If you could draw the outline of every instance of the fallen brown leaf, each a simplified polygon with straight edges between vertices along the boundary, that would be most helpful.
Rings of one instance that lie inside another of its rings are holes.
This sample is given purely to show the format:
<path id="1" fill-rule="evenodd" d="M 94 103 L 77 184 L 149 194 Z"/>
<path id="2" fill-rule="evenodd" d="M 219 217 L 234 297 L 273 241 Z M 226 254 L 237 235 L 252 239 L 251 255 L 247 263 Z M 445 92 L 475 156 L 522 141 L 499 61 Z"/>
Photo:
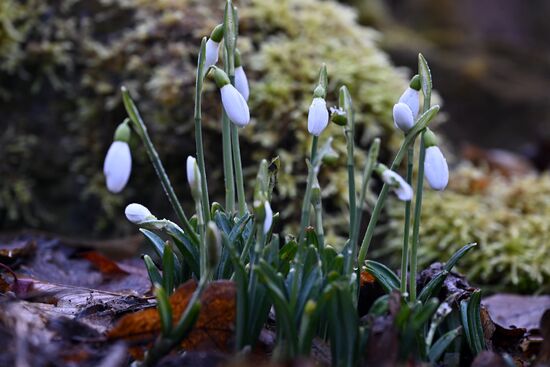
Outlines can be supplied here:
<path id="1" fill-rule="evenodd" d="M 192 330 L 182 343 L 182 347 L 188 350 L 218 349 L 224 351 L 228 350 L 230 341 L 233 334 L 236 315 L 236 291 L 235 284 L 230 281 L 215 281 L 208 285 L 200 299 L 202 305 L 198 319 Z M 123 339 L 135 343 L 150 342 L 160 331 L 160 317 L 156 309 L 148 309 L 124 316 L 107 335 L 108 339 Z M 172 308 L 174 324 L 179 320 L 197 286 L 196 281 L 190 280 L 178 288 L 169 301 Z"/>
<path id="2" fill-rule="evenodd" d="M 129 273 L 120 267 L 117 263 L 96 251 L 90 251 L 88 252 L 83 252 L 80 256 L 91 262 L 101 273 L 108 275 L 124 275 Z"/>

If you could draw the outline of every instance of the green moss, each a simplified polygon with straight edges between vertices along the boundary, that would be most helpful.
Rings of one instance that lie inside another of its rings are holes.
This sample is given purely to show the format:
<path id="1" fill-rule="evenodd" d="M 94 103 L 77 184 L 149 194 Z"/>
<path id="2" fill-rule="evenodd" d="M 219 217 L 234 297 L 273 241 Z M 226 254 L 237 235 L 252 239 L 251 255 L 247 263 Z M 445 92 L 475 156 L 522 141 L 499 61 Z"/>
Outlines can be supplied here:
<path id="1" fill-rule="evenodd" d="M 420 240 L 419 261 L 424 265 L 447 258 L 465 244 L 476 241 L 479 245 L 460 261 L 458 269 L 468 275 L 470 280 L 508 290 L 548 292 L 550 281 L 550 264 L 547 257 L 550 252 L 550 174 L 536 175 L 508 179 L 464 164 L 458 169 L 451 173 L 451 187 L 442 193 L 426 190 L 424 196 Z M 403 206 L 394 201 L 389 210 L 390 218 L 386 248 L 383 252 L 390 252 L 395 264 L 399 261 L 402 241 Z"/>
<path id="2" fill-rule="evenodd" d="M 16 43 L 18 58 L 0 56 L 0 87 L 0 108 L 7 113 L 8 124 L 18 124 L 22 134 L 40 135 L 41 152 L 33 162 L 35 170 L 22 172 L 33 187 L 41 187 L 42 191 L 30 190 L 32 196 L 43 195 L 44 209 L 55 206 L 58 220 L 81 210 L 88 212 L 86 228 L 107 229 L 124 228 L 109 215 L 122 212 L 121 204 L 130 200 L 151 201 L 145 203 L 161 215 L 170 215 L 169 209 L 163 206 L 162 194 L 142 149 L 134 149 L 135 165 L 129 187 L 122 198 L 115 198 L 106 192 L 101 175 L 103 159 L 115 128 L 125 116 L 118 90 L 121 84 L 128 86 L 149 126 L 152 137 L 182 198 L 190 197 L 184 186 L 184 160 L 194 149 L 192 116 L 196 57 L 200 41 L 222 18 L 222 3 L 218 1 L 196 1 L 93 0 L 78 2 L 67 0 L 48 0 L 31 9 L 31 3 L 22 6 L 13 24 L 21 37 Z M 357 25 L 353 11 L 334 2 L 314 0 L 292 0 L 270 1 L 240 1 L 240 30 L 239 45 L 251 84 L 250 102 L 253 124 L 241 131 L 245 174 L 249 183 L 253 180 L 256 163 L 261 158 L 280 155 L 283 163 L 278 192 L 280 203 L 273 206 L 288 218 L 296 215 L 306 171 L 303 155 L 308 150 L 306 116 L 319 66 L 326 61 L 329 71 L 329 105 L 336 103 L 338 86 L 347 84 L 354 99 L 357 121 L 358 140 L 363 146 L 374 136 L 379 136 L 395 150 L 401 136 L 393 130 L 391 119 L 391 107 L 406 84 L 405 71 L 395 69 L 376 45 L 377 33 Z M 204 104 L 205 147 L 210 188 L 218 201 L 223 193 L 220 164 L 219 97 L 212 84 L 207 82 Z M 341 128 L 332 125 L 323 136 L 335 135 L 335 149 L 341 154 L 340 163 L 320 174 L 327 208 L 345 208 L 347 200 L 344 139 Z M 347 228 L 346 218 L 333 209 L 328 232 L 329 240 Z M 53 200 L 47 194 L 60 185 L 67 189 Z M 361 166 L 365 156 L 359 149 L 355 158 Z M 2 4 L 20 4 L 15 0 L 7 0 Z M 17 89 L 33 93 L 13 93 Z"/>

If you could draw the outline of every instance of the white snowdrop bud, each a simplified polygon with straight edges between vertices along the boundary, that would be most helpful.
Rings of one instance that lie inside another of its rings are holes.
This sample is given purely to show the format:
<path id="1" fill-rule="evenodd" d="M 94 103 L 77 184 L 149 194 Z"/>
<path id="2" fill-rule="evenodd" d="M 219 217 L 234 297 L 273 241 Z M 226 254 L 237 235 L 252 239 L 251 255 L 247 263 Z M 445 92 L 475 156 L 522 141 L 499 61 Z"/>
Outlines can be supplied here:
<path id="1" fill-rule="evenodd" d="M 246 101 L 248 101 L 249 97 L 249 86 L 246 74 L 242 66 L 239 66 L 235 68 L 235 86 L 236 88 Z"/>
<path id="2" fill-rule="evenodd" d="M 147 220 L 153 220 L 157 218 L 152 215 L 148 208 L 140 204 L 132 203 L 127 206 L 125 210 L 125 214 L 128 220 L 133 223 L 139 224 Z"/>
<path id="3" fill-rule="evenodd" d="M 191 187 L 193 187 L 196 181 L 195 172 L 196 159 L 192 156 L 188 156 L 186 162 L 186 169 L 187 179 L 190 186 Z"/>
<path id="4" fill-rule="evenodd" d="M 400 175 L 390 169 L 386 169 L 382 172 L 381 177 L 384 183 L 391 185 L 392 188 L 399 200 L 404 201 L 408 201 L 412 200 L 413 194 L 413 189 Z"/>
<path id="5" fill-rule="evenodd" d="M 220 90 L 222 102 L 224 108 L 230 120 L 239 127 L 243 127 L 249 124 L 250 120 L 250 114 L 249 109 L 247 103 L 245 99 L 237 89 L 230 84 L 225 84 L 227 85 L 222 86 Z"/>
<path id="6" fill-rule="evenodd" d="M 121 141 L 114 141 L 111 145 L 106 155 L 103 169 L 106 180 L 106 184 L 109 191 L 113 193 L 119 193 L 126 185 L 129 179 L 131 173 L 132 161 L 130 149 L 127 142 Z"/>
<path id="7" fill-rule="evenodd" d="M 418 116 L 420 104 L 419 106 L 419 91 L 414 89 L 410 87 L 408 87 L 399 99 L 398 103 L 403 103 L 407 105 L 410 109 L 414 119 Z"/>
<path id="8" fill-rule="evenodd" d="M 441 191 L 445 189 L 448 183 L 449 179 L 449 171 L 448 167 L 447 162 L 441 151 L 439 147 L 435 146 L 427 147 L 424 165 L 425 176 L 429 184 L 432 189 Z"/>
<path id="9" fill-rule="evenodd" d="M 271 228 L 273 221 L 273 214 L 272 210 L 268 201 L 265 201 L 264 205 L 265 213 L 265 217 L 263 225 L 263 230 L 264 234 L 267 234 Z"/>
<path id="10" fill-rule="evenodd" d="M 219 54 L 219 42 L 214 41 L 210 38 L 206 43 L 205 50 L 205 70 L 206 70 L 211 66 L 216 64 L 218 60 Z"/>
<path id="11" fill-rule="evenodd" d="M 308 130 L 312 135 L 319 136 L 328 124 L 329 118 L 328 109 L 327 111 L 326 103 L 324 99 L 316 96 L 313 100 L 309 108 L 308 119 Z"/>
<path id="12" fill-rule="evenodd" d="M 414 125 L 414 119 L 413 114 L 410 108 L 404 103 L 400 103 L 395 104 L 393 108 L 393 113 L 394 123 L 397 128 L 401 129 L 405 133 L 409 131 Z"/>

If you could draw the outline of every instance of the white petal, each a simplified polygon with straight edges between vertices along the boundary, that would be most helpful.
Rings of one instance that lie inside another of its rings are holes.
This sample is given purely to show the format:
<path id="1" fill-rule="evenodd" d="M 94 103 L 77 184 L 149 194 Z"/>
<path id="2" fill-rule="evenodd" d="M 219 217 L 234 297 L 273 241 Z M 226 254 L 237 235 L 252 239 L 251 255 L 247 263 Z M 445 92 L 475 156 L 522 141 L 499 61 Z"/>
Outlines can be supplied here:
<path id="1" fill-rule="evenodd" d="M 193 185 L 195 181 L 195 174 L 194 167 L 196 163 L 196 159 L 192 156 L 188 156 L 187 158 L 186 165 L 186 170 L 188 182 L 190 186 L 194 186 Z"/>
<path id="2" fill-rule="evenodd" d="M 395 126 L 402 130 L 402 131 L 407 132 L 414 126 L 414 119 L 413 114 L 407 104 L 401 103 L 397 103 L 393 109 L 393 114 L 394 122 Z"/>
<path id="3" fill-rule="evenodd" d="M 412 88 L 408 87 L 399 99 L 398 103 L 403 103 L 407 105 L 410 109 L 412 113 L 414 118 L 416 118 L 419 112 L 419 91 L 416 90 Z"/>
<path id="4" fill-rule="evenodd" d="M 250 121 L 250 114 L 248 106 L 246 101 L 243 96 L 239 93 L 237 89 L 230 84 L 225 84 L 220 90 L 222 102 L 224 108 L 230 120 L 237 125 L 241 127 L 248 125 Z"/>
<path id="5" fill-rule="evenodd" d="M 132 161 L 130 149 L 126 142 L 118 141 L 114 141 L 111 145 L 107 153 L 104 163 L 104 173 L 108 190 L 114 193 L 122 191 L 129 179 L 131 172 Z"/>
<path id="6" fill-rule="evenodd" d="M 205 51 L 205 71 L 211 66 L 216 64 L 218 60 L 219 48 L 219 43 L 210 39 L 206 42 Z"/>
<path id="7" fill-rule="evenodd" d="M 273 213 L 269 202 L 266 201 L 264 204 L 265 212 L 265 217 L 263 226 L 263 230 L 264 234 L 267 234 L 271 228 L 273 220 Z"/>
<path id="8" fill-rule="evenodd" d="M 325 100 L 322 98 L 318 97 L 314 98 L 309 108 L 308 119 L 308 130 L 312 135 L 319 136 L 328 124 L 329 116 Z"/>
<path id="9" fill-rule="evenodd" d="M 387 184 L 392 185 L 392 188 L 398 198 L 403 201 L 408 201 L 412 200 L 413 192 L 412 188 L 400 175 L 393 171 L 388 169 L 382 173 L 382 180 Z M 397 184 L 399 186 L 393 186 Z"/>
<path id="10" fill-rule="evenodd" d="M 125 214 L 128 220 L 133 223 L 138 224 L 146 220 L 155 217 L 151 213 L 148 208 L 140 204 L 132 203 L 127 206 L 125 210 Z"/>
<path id="11" fill-rule="evenodd" d="M 249 97 L 249 86 L 246 74 L 242 66 L 238 66 L 240 67 L 235 68 L 235 86 L 236 88 L 241 94 L 246 101 L 248 101 Z"/>
<path id="12" fill-rule="evenodd" d="M 424 164 L 425 176 L 431 188 L 435 190 L 444 190 L 448 184 L 449 176 L 449 172 L 447 162 L 440 149 L 436 146 L 431 146 L 426 149 L 425 163 Z"/>

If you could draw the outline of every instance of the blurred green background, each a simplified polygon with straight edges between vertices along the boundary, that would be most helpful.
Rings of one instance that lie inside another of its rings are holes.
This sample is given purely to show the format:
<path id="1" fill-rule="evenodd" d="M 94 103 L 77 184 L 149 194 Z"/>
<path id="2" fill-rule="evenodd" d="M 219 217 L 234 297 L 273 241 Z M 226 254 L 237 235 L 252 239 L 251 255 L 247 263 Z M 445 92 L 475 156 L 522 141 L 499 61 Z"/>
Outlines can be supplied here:
<path id="1" fill-rule="evenodd" d="M 240 47 L 251 86 L 250 105 L 254 122 L 240 133 L 248 189 L 252 186 L 258 160 L 279 155 L 282 163 L 274 207 L 288 224 L 297 216 L 306 170 L 303 158 L 308 149 L 306 116 L 319 65 L 326 61 L 329 72 L 329 105 L 336 104 L 337 87 L 348 84 L 357 111 L 359 151 L 354 159 L 362 166 L 365 149 L 374 136 L 381 136 L 384 146 L 382 160 L 389 161 L 402 136 L 394 130 L 390 111 L 415 68 L 418 51 L 428 57 L 444 114 L 435 128 L 446 140 L 445 149 L 454 168 L 447 193 L 427 193 L 423 229 L 424 262 L 432 261 L 470 241 L 480 241 L 479 255 L 463 267 L 481 282 L 498 283 L 520 290 L 537 290 L 550 279 L 550 265 L 539 257 L 550 250 L 550 178 L 542 173 L 548 166 L 549 149 L 550 87 L 550 4 L 543 0 L 488 0 L 481 2 L 473 0 L 350 0 L 338 2 L 314 0 L 240 0 Z M 0 139 L 0 227 L 3 231 L 32 228 L 85 237 L 116 237 L 135 232 L 122 215 L 125 204 L 136 201 L 148 206 L 158 217 L 173 216 L 142 148 L 135 140 L 132 145 L 134 164 L 130 183 L 120 196 L 107 193 L 102 174 L 103 159 L 117 125 L 125 116 L 119 93 L 122 83 L 128 87 L 136 100 L 184 206 L 192 210 L 184 172 L 185 157 L 195 152 L 192 121 L 194 71 L 199 42 L 222 18 L 223 0 L 0 0 L 0 110 L 2 117 Z M 347 202 L 344 140 L 339 127 L 331 126 L 324 135 L 333 135 L 340 160 L 321 172 L 329 242 L 338 243 L 346 228 Z M 220 164 L 219 97 L 210 82 L 206 84 L 204 126 L 207 170 L 213 197 L 221 202 L 223 181 Z M 393 202 L 375 245 L 381 255 L 397 258 L 402 205 Z"/>

